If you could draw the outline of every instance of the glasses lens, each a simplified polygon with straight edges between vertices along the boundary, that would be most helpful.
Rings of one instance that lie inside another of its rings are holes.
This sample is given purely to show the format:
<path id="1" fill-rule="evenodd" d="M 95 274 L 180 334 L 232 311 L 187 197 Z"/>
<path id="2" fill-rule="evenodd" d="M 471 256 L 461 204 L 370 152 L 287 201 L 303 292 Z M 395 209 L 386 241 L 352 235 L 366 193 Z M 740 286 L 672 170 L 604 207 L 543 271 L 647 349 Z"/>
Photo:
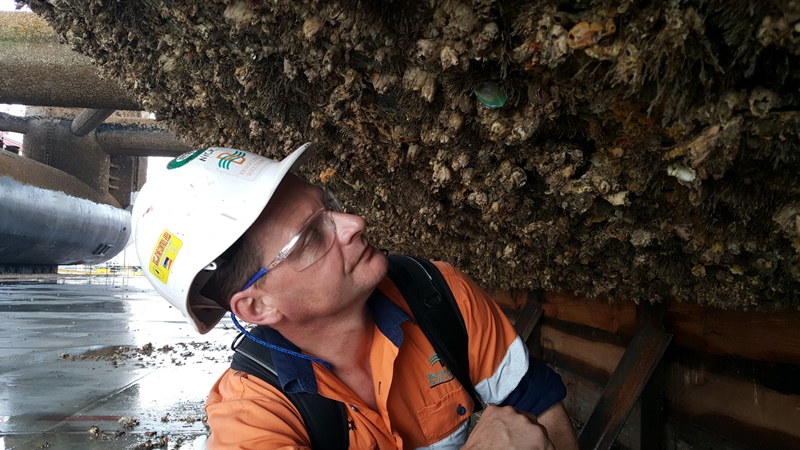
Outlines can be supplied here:
<path id="1" fill-rule="evenodd" d="M 324 256 L 331 248 L 335 239 L 336 234 L 334 221 L 329 210 L 324 209 L 319 211 L 303 229 L 294 247 L 285 260 L 293 269 L 299 271 L 304 269 Z"/>
<path id="2" fill-rule="evenodd" d="M 338 212 L 342 212 L 343 208 L 341 204 L 338 199 L 334 196 L 332 192 L 325 187 L 323 190 L 323 196 L 326 208 L 331 211 Z"/>

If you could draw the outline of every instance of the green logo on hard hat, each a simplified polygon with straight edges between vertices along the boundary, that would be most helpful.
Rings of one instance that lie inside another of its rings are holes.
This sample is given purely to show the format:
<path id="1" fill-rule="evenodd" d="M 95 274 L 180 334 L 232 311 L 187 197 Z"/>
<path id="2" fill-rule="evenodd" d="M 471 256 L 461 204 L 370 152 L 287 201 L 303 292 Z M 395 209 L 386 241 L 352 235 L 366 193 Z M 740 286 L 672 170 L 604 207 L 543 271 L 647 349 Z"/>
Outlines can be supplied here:
<path id="1" fill-rule="evenodd" d="M 222 168 L 229 170 L 232 163 L 241 166 L 246 160 L 246 153 L 236 150 L 231 153 L 222 153 L 217 156 L 219 160 L 218 165 Z"/>
<path id="2" fill-rule="evenodd" d="M 209 149 L 201 149 L 192 152 L 188 152 L 181 155 L 177 157 L 172 160 L 166 165 L 168 170 L 179 168 L 183 166 L 196 158 L 208 150 Z"/>

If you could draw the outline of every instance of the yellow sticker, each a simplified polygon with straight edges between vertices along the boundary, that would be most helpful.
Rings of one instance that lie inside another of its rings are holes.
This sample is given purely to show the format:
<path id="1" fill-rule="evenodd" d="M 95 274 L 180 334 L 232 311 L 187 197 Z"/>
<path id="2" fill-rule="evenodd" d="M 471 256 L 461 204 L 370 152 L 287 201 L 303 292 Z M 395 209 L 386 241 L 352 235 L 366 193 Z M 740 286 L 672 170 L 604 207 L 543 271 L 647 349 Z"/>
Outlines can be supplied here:
<path id="1" fill-rule="evenodd" d="M 163 283 L 166 284 L 169 276 L 171 267 L 174 262 L 176 257 L 182 246 L 182 241 L 174 235 L 165 229 L 160 236 L 151 256 L 149 267 L 150 272 Z"/>

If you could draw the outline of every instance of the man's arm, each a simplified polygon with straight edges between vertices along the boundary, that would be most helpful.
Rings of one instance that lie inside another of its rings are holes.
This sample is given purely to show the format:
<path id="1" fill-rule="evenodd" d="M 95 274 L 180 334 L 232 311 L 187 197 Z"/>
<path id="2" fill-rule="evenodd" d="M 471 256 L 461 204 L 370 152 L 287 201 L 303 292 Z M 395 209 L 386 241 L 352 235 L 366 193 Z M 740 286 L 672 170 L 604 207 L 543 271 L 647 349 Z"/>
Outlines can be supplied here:
<path id="1" fill-rule="evenodd" d="M 470 354 L 470 372 L 473 380 L 481 380 L 475 387 L 481 399 L 487 403 L 512 407 L 513 411 L 530 413 L 541 425 L 545 426 L 557 448 L 568 450 L 577 449 L 575 432 L 561 402 L 566 395 L 566 388 L 559 375 L 542 362 L 530 357 L 526 346 L 495 302 L 471 279 L 449 265 L 436 264 L 447 280 L 460 308 L 469 334 Z"/>
<path id="2" fill-rule="evenodd" d="M 562 402 L 559 401 L 551 406 L 537 417 L 538 422 L 546 428 L 549 438 L 554 444 L 557 450 L 578 450 L 578 443 L 575 430 Z"/>
<path id="3" fill-rule="evenodd" d="M 529 413 L 517 410 L 512 407 L 500 407 L 489 405 L 482 415 L 479 421 L 462 450 L 476 450 L 500 448 L 518 450 L 578 450 L 578 444 L 574 429 L 562 403 L 558 402 L 537 417 Z"/>
<path id="4" fill-rule="evenodd" d="M 545 427 L 538 423 L 536 417 L 531 414 L 518 411 L 511 407 L 500 407 L 489 405 L 483 413 L 477 425 L 471 434 L 468 440 L 461 450 L 505 449 L 512 450 L 554 450 L 553 442 L 548 438 L 548 432 Z"/>

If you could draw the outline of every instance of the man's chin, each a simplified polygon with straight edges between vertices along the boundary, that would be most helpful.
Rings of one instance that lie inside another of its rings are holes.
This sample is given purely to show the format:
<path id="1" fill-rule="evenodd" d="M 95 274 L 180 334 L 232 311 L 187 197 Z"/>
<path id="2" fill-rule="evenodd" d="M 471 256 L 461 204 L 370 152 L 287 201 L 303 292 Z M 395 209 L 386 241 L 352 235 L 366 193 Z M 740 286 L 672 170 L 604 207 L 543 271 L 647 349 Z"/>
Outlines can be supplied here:
<path id="1" fill-rule="evenodd" d="M 365 262 L 368 263 L 370 277 L 374 284 L 373 289 L 382 280 L 387 276 L 388 270 L 388 260 L 385 254 L 370 244 L 369 255 L 365 255 Z"/>

